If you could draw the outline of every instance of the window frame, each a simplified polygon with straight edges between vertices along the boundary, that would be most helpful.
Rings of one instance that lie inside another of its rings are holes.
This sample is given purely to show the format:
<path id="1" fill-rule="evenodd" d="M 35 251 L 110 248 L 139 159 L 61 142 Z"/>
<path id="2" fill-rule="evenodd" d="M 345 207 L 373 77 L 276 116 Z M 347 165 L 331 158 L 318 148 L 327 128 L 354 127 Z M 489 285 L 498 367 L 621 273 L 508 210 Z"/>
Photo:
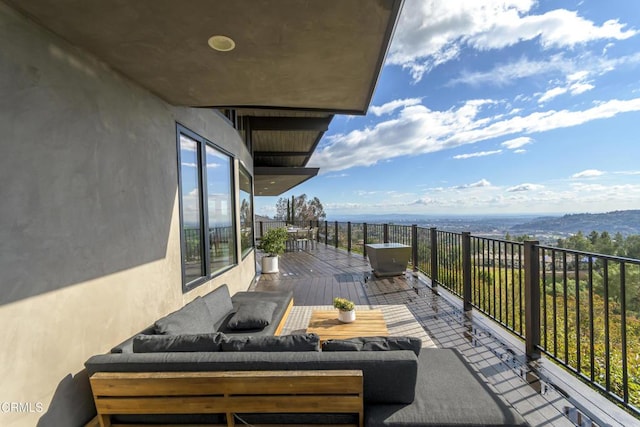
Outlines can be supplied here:
<path id="1" fill-rule="evenodd" d="M 241 259 L 243 260 L 256 248 L 255 235 L 254 201 L 254 179 L 247 169 L 240 161 L 239 163 L 238 173 L 239 177 L 243 172 L 248 177 L 250 185 L 250 191 L 249 195 L 250 205 L 251 238 L 251 246 L 244 250 L 242 248 L 242 224 L 240 221 L 240 245 Z M 243 191 L 240 187 L 240 181 L 238 187 L 239 209 L 239 213 L 241 216 L 241 201 L 242 197 L 241 192 Z"/>
<path id="2" fill-rule="evenodd" d="M 190 291 L 238 265 L 238 247 L 239 243 L 237 238 L 236 203 L 235 157 L 228 151 L 184 126 L 176 122 L 176 135 L 178 170 L 177 168 L 179 198 L 180 254 L 182 287 L 183 293 Z M 232 208 L 230 217 L 232 230 L 233 244 L 229 249 L 233 256 L 230 264 L 213 272 L 212 269 L 210 255 L 208 193 L 207 182 L 207 145 L 228 158 L 229 164 L 230 204 Z M 198 182 L 200 187 L 200 205 L 199 218 L 202 225 L 199 237 L 202 243 L 200 247 L 201 251 L 200 255 L 204 271 L 202 275 L 195 279 L 187 282 L 186 271 L 186 265 L 184 256 L 187 244 L 184 231 L 184 220 L 182 163 L 181 144 L 180 140 L 183 135 L 197 142 L 197 152 L 198 156 L 197 171 Z"/>

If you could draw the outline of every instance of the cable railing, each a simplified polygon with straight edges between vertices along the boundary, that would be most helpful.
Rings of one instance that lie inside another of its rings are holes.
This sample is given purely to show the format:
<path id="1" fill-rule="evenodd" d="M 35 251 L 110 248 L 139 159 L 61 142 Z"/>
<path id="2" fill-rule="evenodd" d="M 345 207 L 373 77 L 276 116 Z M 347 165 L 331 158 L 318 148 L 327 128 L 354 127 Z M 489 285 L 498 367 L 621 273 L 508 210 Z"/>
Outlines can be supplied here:
<path id="1" fill-rule="evenodd" d="M 317 242 L 366 256 L 366 244 L 383 243 L 401 243 L 412 247 L 411 268 L 430 277 L 432 287 L 442 287 L 462 299 L 464 310 L 478 310 L 507 330 L 524 340 L 527 355 L 534 360 L 544 354 L 638 416 L 640 411 L 640 260 L 545 246 L 535 241 L 517 242 L 472 235 L 468 232 L 458 233 L 410 225 L 325 221 L 318 223 Z M 285 226 L 284 222 L 267 225 L 266 221 L 258 228 Z"/>

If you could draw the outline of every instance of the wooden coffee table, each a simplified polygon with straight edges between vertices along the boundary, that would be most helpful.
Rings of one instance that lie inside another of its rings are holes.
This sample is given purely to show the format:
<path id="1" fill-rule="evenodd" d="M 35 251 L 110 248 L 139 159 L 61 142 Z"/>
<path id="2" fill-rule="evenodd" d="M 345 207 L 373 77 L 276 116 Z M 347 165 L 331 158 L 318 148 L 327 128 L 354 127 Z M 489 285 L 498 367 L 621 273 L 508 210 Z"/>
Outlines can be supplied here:
<path id="1" fill-rule="evenodd" d="M 338 314 L 337 310 L 313 310 L 306 333 L 316 333 L 320 338 L 321 342 L 331 339 L 343 339 L 364 336 L 388 336 L 389 334 L 385 320 L 382 311 L 378 309 L 372 310 L 360 310 L 356 311 L 356 321 L 352 323 L 342 323 L 337 318 Z"/>

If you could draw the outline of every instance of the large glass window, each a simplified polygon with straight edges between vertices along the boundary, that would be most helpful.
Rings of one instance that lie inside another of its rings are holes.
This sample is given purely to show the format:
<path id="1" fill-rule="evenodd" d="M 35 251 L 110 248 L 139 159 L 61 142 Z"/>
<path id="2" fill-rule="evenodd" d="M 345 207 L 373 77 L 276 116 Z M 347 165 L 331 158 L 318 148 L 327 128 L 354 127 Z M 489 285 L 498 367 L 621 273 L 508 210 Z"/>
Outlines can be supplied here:
<path id="1" fill-rule="evenodd" d="M 233 203 L 232 159 L 211 146 L 206 145 L 206 154 L 207 195 L 208 209 L 209 241 L 209 258 L 213 274 L 227 267 L 236 263 L 236 255 Z"/>
<path id="2" fill-rule="evenodd" d="M 180 164 L 181 186 L 183 246 L 182 255 L 184 282 L 189 283 L 205 275 L 204 260 L 202 256 L 203 250 L 202 234 L 203 226 L 200 178 L 199 172 L 200 158 L 200 143 L 180 133 Z"/>
<path id="3" fill-rule="evenodd" d="M 241 239 L 241 247 L 242 255 L 245 256 L 254 246 L 253 223 L 253 214 L 252 197 L 253 199 L 252 182 L 251 177 L 247 171 L 241 166 L 239 172 L 240 221 Z"/>
<path id="4" fill-rule="evenodd" d="M 238 262 L 236 255 L 233 186 L 233 161 L 231 157 L 216 148 L 207 140 L 178 125 L 179 164 L 183 282 L 184 289 L 190 289 Z"/>

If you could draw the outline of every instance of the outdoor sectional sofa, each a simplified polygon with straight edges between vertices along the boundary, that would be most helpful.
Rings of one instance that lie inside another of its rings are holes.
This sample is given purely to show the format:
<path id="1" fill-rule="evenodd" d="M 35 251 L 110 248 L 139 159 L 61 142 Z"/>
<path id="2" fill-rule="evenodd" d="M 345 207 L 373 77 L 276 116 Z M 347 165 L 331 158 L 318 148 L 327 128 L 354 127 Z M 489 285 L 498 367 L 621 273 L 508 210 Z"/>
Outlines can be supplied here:
<path id="1" fill-rule="evenodd" d="M 240 292 L 231 297 L 225 285 L 197 299 L 114 348 L 111 353 L 93 356 L 85 364 L 90 376 L 99 419 L 107 427 L 110 423 L 217 424 L 345 424 L 373 426 L 470 426 L 527 425 L 520 415 L 489 388 L 454 349 L 420 349 L 420 341 L 410 337 L 367 338 L 325 343 L 321 352 L 317 334 L 302 334 L 277 337 L 293 303 L 291 292 Z M 265 328 L 242 329 L 270 317 Z M 389 349 L 394 351 L 356 351 Z"/>

